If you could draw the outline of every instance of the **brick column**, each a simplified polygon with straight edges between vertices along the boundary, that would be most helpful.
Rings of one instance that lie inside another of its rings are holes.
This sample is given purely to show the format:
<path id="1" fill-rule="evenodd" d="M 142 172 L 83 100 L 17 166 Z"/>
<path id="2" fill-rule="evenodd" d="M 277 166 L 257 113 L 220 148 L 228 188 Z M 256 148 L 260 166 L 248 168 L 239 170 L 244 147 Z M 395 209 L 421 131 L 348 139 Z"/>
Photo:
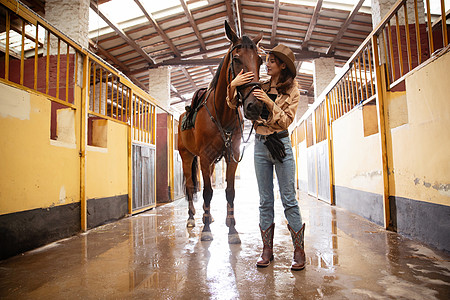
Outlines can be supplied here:
<path id="1" fill-rule="evenodd" d="M 322 57 L 313 60 L 314 68 L 313 78 L 314 84 L 314 92 L 316 101 L 318 97 L 335 76 L 335 63 L 334 58 L 326 58 Z"/>
<path id="2" fill-rule="evenodd" d="M 170 95 L 170 69 L 167 67 L 160 67 L 162 68 L 149 69 L 149 88 L 148 93 L 164 108 L 168 110 L 169 109 Z"/>
<path id="3" fill-rule="evenodd" d="M 54 26 L 72 39 L 83 47 L 88 48 L 89 15 L 89 6 L 90 0 L 73 0 L 69 1 L 53 0 L 47 0 L 45 3 L 45 19 Z M 57 40 L 52 38 L 50 49 L 52 55 L 56 54 Z"/>

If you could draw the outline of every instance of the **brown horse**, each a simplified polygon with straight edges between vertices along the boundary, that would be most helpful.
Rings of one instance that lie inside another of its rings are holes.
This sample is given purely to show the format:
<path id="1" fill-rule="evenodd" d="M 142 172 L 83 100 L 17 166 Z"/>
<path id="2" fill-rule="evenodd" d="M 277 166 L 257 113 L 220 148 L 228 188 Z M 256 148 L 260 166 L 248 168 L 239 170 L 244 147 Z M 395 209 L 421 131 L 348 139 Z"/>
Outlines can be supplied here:
<path id="1" fill-rule="evenodd" d="M 230 82 L 242 69 L 246 72 L 253 72 L 255 76 L 253 81 L 238 88 L 238 94 L 244 109 L 244 113 L 247 118 L 256 119 L 261 110 L 261 103 L 253 96 L 252 91 L 259 86 L 259 71 L 262 61 L 258 54 L 256 45 L 262 37 L 262 33 L 254 39 L 244 36 L 240 39 L 225 21 L 225 28 L 226 34 L 232 45 L 220 64 L 204 98 L 197 110 L 194 128 L 181 130 L 182 119 L 186 113 L 181 115 L 178 130 L 178 147 L 182 160 L 186 189 L 187 198 L 189 205 L 187 227 L 195 227 L 193 196 L 196 191 L 198 166 L 197 157 L 199 157 L 204 184 L 203 196 L 204 200 L 203 228 L 201 236 L 201 241 L 208 241 L 213 239 L 210 229 L 212 218 L 210 212 L 210 204 L 213 194 L 213 190 L 211 186 L 211 176 L 214 169 L 214 164 L 223 157 L 227 158 L 226 177 L 227 184 L 226 189 L 227 211 L 226 224 L 229 228 L 228 240 L 230 244 L 240 243 L 239 235 L 235 228 L 234 207 L 235 189 L 234 191 L 235 174 L 240 154 L 240 142 L 242 135 L 242 120 L 238 109 L 231 109 L 226 102 L 227 87 Z"/>

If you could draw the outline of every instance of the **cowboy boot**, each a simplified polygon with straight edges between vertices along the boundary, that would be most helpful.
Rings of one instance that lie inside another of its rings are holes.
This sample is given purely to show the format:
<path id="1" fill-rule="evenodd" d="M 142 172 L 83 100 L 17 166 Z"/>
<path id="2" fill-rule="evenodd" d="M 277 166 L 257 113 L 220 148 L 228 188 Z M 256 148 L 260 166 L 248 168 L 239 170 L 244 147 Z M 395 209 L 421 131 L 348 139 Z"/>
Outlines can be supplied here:
<path id="1" fill-rule="evenodd" d="M 267 267 L 274 258 L 273 255 L 273 244 L 274 228 L 275 224 L 273 222 L 272 225 L 268 227 L 265 231 L 261 229 L 261 225 L 260 227 L 261 235 L 263 243 L 263 251 L 260 257 L 257 262 L 257 267 Z"/>
<path id="2" fill-rule="evenodd" d="M 292 263 L 291 270 L 301 270 L 305 268 L 305 261 L 306 259 L 304 249 L 304 236 L 305 224 L 303 224 L 302 228 L 297 232 L 296 232 L 291 228 L 289 224 L 288 223 L 288 228 L 291 234 L 292 240 L 293 240 L 294 250 L 294 255 Z"/>

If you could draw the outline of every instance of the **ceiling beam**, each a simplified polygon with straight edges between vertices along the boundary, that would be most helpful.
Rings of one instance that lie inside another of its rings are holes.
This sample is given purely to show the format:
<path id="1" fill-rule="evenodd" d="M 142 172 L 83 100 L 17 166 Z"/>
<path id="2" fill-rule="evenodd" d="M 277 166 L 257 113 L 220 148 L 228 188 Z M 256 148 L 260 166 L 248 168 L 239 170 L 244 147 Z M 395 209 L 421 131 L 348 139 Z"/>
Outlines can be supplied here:
<path id="1" fill-rule="evenodd" d="M 363 4 L 365 0 L 359 0 L 358 2 L 353 8 L 343 25 L 340 29 L 338 33 L 332 43 L 328 49 L 326 53 L 328 54 L 332 53 L 336 46 L 339 42 L 346 31 L 348 27 L 356 16 L 359 10 Z"/>
<path id="2" fill-rule="evenodd" d="M 186 68 L 182 67 L 184 68 L 181 68 L 181 70 L 190 83 L 192 88 L 195 90 L 199 89 L 198 88 L 196 84 L 192 78 L 189 73 L 186 69 Z"/>
<path id="3" fill-rule="evenodd" d="M 185 2 L 185 0 L 180 0 L 181 6 L 182 6 L 186 16 L 188 19 L 200 44 L 201 48 L 201 50 L 206 51 L 206 45 L 201 35 L 197 25 L 190 10 Z M 211 74 L 214 75 L 213 69 L 210 67 L 208 68 Z M 205 59 L 209 58 L 205 55 L 203 55 L 203 58 Z"/>
<path id="4" fill-rule="evenodd" d="M 233 9 L 231 5 L 231 0 L 226 0 L 225 2 L 229 25 L 230 25 L 236 32 L 238 27 L 237 26 L 236 21 L 234 17 L 234 14 Z"/>
<path id="5" fill-rule="evenodd" d="M 307 44 L 308 44 L 311 37 L 312 33 L 313 32 L 319 16 L 320 11 L 322 6 L 323 0 L 318 0 L 314 9 L 313 16 L 312 14 L 311 20 L 308 27 L 305 37 L 302 44 L 302 49 L 307 49 Z"/>
<path id="6" fill-rule="evenodd" d="M 202 50 L 206 50 L 206 46 L 198 28 L 195 22 L 191 12 L 185 2 L 185 0 L 180 0 L 181 5 L 183 8 L 185 14 L 190 24 L 193 29 L 196 36 L 199 42 L 202 49 Z"/>
<path id="7" fill-rule="evenodd" d="M 154 18 L 150 13 L 148 13 L 139 0 L 134 0 L 144 14 L 145 16 L 155 29 L 161 37 L 170 48 L 177 58 L 181 56 L 181 54 L 166 34 L 161 28 L 157 22 Z"/>
<path id="8" fill-rule="evenodd" d="M 179 101 L 175 101 L 170 103 L 170 105 L 179 104 L 177 103 L 185 102 L 189 101 L 179 93 L 173 84 L 171 84 L 170 87 L 171 91 L 181 100 Z"/>
<path id="9" fill-rule="evenodd" d="M 143 85 L 141 81 L 136 78 L 132 73 L 131 75 L 130 69 L 124 64 L 123 63 L 113 56 L 107 51 L 97 44 L 95 44 L 90 38 L 89 41 L 89 45 L 99 53 L 111 61 L 120 68 L 121 73 L 122 72 L 128 77 L 138 86 L 145 91 L 146 91 L 146 87 Z"/>
<path id="10" fill-rule="evenodd" d="M 273 48 L 275 45 L 275 40 L 277 29 L 278 20 L 279 16 L 279 10 L 280 4 L 279 0 L 275 0 L 274 2 L 273 15 L 272 21 L 271 36 L 270 42 L 271 46 L 270 48 Z M 318 0 L 320 1 L 322 0 Z"/>
<path id="11" fill-rule="evenodd" d="M 128 36 L 118 25 L 109 20 L 109 19 L 106 14 L 102 12 L 98 6 L 94 1 L 95 0 L 91 0 L 90 5 L 91 9 L 97 13 L 116 33 L 126 41 L 128 45 L 129 45 L 134 49 L 147 61 L 151 64 L 155 64 L 155 60 L 146 53 L 140 46 L 136 44 L 133 39 Z"/>
<path id="12" fill-rule="evenodd" d="M 237 19 L 238 29 L 237 27 L 238 33 L 237 31 L 238 36 L 243 36 L 243 20 L 242 5 L 241 0 L 236 0 L 235 4 L 236 4 Z"/>

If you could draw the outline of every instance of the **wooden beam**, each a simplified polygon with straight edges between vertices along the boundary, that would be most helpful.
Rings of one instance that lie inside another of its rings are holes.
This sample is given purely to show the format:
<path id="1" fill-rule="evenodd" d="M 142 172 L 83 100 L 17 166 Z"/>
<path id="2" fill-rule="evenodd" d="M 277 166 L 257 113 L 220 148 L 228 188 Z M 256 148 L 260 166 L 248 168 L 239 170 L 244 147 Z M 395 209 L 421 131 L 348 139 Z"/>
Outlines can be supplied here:
<path id="1" fill-rule="evenodd" d="M 206 51 L 206 45 L 201 35 L 197 25 L 194 19 L 190 10 L 186 4 L 185 0 L 180 0 L 181 6 L 182 6 L 186 16 L 188 19 L 190 24 L 193 29 L 196 36 L 200 44 L 201 50 Z M 213 76 L 214 74 L 213 69 L 209 66 L 209 71 L 210 71 Z M 203 58 L 206 59 L 208 58 L 207 55 L 203 55 Z"/>
<path id="2" fill-rule="evenodd" d="M 181 54 L 175 46 L 170 39 L 162 29 L 154 18 L 150 13 L 148 13 L 139 0 L 134 0 L 144 14 L 145 16 L 148 20 L 153 26 L 158 33 L 170 48 L 177 58 L 181 56 Z"/>
<path id="3" fill-rule="evenodd" d="M 365 0 L 359 0 L 357 4 L 355 4 L 355 5 L 338 33 L 332 43 L 328 49 L 326 53 L 329 54 L 331 53 L 339 42 L 346 31 L 348 27 L 356 16 L 358 12 Z"/>
<path id="4" fill-rule="evenodd" d="M 179 101 L 175 101 L 170 103 L 169 105 L 172 105 L 177 104 L 182 102 L 186 102 L 189 101 L 189 100 L 182 96 L 177 90 L 173 84 L 171 84 L 170 89 L 171 87 L 171 91 L 175 93 L 175 95 L 181 100 Z"/>
<path id="5" fill-rule="evenodd" d="M 243 20 L 242 5 L 241 0 L 236 0 L 236 7 L 238 28 L 238 33 L 237 31 L 238 36 L 242 36 L 244 34 L 243 31 Z"/>
<path id="6" fill-rule="evenodd" d="M 234 17 L 234 14 L 233 9 L 231 5 L 232 0 L 225 0 L 226 8 L 228 19 L 229 24 L 236 32 L 238 27 L 236 21 Z"/>
<path id="7" fill-rule="evenodd" d="M 197 90 L 198 88 L 196 84 L 192 78 L 189 73 L 186 69 L 187 68 L 181 68 L 182 71 L 186 78 L 190 82 L 191 86 L 194 90 Z"/>
<path id="8" fill-rule="evenodd" d="M 91 0 L 90 5 L 91 9 L 97 13 L 116 33 L 126 41 L 128 45 L 129 45 L 134 49 L 150 63 L 153 64 L 155 63 L 154 59 L 149 56 L 140 46 L 136 44 L 133 39 L 128 36 L 119 26 L 108 19 L 107 15 L 102 12 L 97 5 L 93 0 Z"/>
<path id="9" fill-rule="evenodd" d="M 199 42 L 202 49 L 202 50 L 206 50 L 206 46 L 198 28 L 193 17 L 191 12 L 185 2 L 185 0 L 180 0 L 181 5 L 183 8 L 185 14 L 190 24 L 193 29 L 196 36 Z"/>
<path id="10" fill-rule="evenodd" d="M 307 45 L 310 39 L 315 27 L 316 26 L 320 11 L 322 6 L 323 0 L 318 0 L 314 9 L 313 16 L 312 14 L 311 20 L 308 27 L 305 37 L 302 44 L 302 49 L 306 49 L 307 47 Z"/>
<path id="11" fill-rule="evenodd" d="M 275 40 L 277 29 L 278 20 L 279 16 L 279 10 L 280 4 L 279 0 L 275 0 L 274 2 L 273 15 L 272 22 L 271 35 L 270 44 L 272 49 L 275 45 Z M 322 0 L 318 0 L 320 1 Z"/>

